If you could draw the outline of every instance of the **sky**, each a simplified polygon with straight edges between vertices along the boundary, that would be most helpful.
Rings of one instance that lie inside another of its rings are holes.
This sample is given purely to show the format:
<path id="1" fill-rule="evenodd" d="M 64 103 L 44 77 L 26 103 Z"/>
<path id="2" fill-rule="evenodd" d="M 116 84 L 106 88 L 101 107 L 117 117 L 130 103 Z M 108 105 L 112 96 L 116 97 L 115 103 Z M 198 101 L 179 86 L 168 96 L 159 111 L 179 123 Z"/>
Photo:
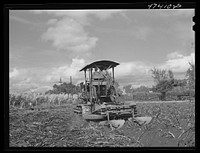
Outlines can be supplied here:
<path id="1" fill-rule="evenodd" d="M 130 84 L 134 87 L 138 87 L 141 85 L 151 87 L 154 83 L 150 70 L 155 67 L 161 69 L 172 70 L 176 79 L 184 79 L 186 70 L 189 68 L 189 62 L 195 63 L 195 34 L 192 29 L 193 23 L 192 18 L 194 15 L 194 9 L 176 9 L 172 10 L 142 9 L 111 9 L 113 10 L 106 9 L 104 10 L 9 10 L 9 86 L 11 92 L 19 92 L 51 89 L 54 84 L 59 81 L 61 76 L 63 82 L 69 82 L 70 75 L 75 85 L 84 80 L 84 73 L 78 71 L 86 65 L 97 60 L 112 60 L 121 64 L 115 68 L 115 74 L 116 80 L 122 86 Z"/>

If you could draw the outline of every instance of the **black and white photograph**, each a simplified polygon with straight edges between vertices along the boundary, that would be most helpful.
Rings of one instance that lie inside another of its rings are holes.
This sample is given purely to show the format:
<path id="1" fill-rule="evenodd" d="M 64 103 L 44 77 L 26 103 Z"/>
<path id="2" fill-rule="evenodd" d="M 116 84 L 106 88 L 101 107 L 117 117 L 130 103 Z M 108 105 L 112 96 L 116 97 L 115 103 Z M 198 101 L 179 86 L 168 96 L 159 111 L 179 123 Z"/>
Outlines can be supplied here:
<path id="1" fill-rule="evenodd" d="M 140 148 L 163 147 L 178 148 L 188 147 L 195 148 L 195 32 L 193 28 L 195 12 L 195 8 L 181 8 L 181 4 L 168 4 L 148 3 L 147 9 L 36 9 L 10 9 L 8 14 L 9 48 L 9 117 L 9 137 L 9 148 L 49 148 L 53 147 L 60 148 Z"/>

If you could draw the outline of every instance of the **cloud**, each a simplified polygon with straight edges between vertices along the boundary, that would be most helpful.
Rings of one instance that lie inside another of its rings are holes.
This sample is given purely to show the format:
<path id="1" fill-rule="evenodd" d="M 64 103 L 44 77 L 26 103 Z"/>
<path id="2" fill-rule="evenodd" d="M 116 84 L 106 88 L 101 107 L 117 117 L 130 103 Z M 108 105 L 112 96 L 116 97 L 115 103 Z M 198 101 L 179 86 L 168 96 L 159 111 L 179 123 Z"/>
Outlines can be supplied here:
<path id="1" fill-rule="evenodd" d="M 85 53 L 90 51 L 96 46 L 98 39 L 97 37 L 91 36 L 86 31 L 85 27 L 90 25 L 91 24 L 92 16 L 97 18 L 101 20 L 105 20 L 112 17 L 112 15 L 122 11 L 120 10 L 62 10 L 56 11 L 48 10 L 40 11 L 42 10 L 39 10 L 35 11 L 31 11 L 37 14 L 42 13 L 46 13 L 54 16 L 55 18 L 50 19 L 47 23 L 48 28 L 46 32 L 42 35 L 42 39 L 46 41 L 51 41 L 53 45 L 56 49 L 61 50 L 71 51 L 76 53 L 78 54 L 75 55 L 81 55 L 77 53 L 80 53 Z"/>
<path id="2" fill-rule="evenodd" d="M 136 37 L 136 38 L 141 40 L 145 40 L 146 38 L 151 32 L 152 31 L 150 27 L 144 26 L 141 27 L 137 26 L 139 27 L 134 27 L 134 28 L 131 32 L 132 35 Z"/>
<path id="3" fill-rule="evenodd" d="M 64 11 L 48 12 L 54 14 L 57 16 L 62 16 L 66 17 L 66 16 L 74 19 L 79 23 L 83 25 L 90 25 L 91 18 L 92 16 L 96 17 L 101 20 L 105 20 L 111 17 L 112 15 L 122 11 L 123 10 L 66 10 L 68 11 Z"/>
<path id="4" fill-rule="evenodd" d="M 52 15 L 56 16 L 57 17 L 67 17 L 72 18 L 78 22 L 79 23 L 83 25 L 90 25 L 91 16 L 94 16 L 102 20 L 103 20 L 107 19 L 111 17 L 115 14 L 119 13 L 123 16 L 124 16 L 121 12 L 125 10 L 114 9 L 110 10 L 109 9 L 103 10 L 97 10 L 91 9 L 93 10 L 58 10 L 33 10 L 30 12 L 34 12 L 36 14 L 46 13 Z"/>
<path id="5" fill-rule="evenodd" d="M 29 90 L 32 92 L 40 93 L 44 93 L 49 90 L 52 90 L 54 88 L 50 86 L 40 86 L 34 89 Z"/>
<path id="6" fill-rule="evenodd" d="M 35 75 L 33 75 L 34 73 L 28 69 L 20 69 L 14 68 L 13 71 L 12 71 L 9 73 L 10 77 L 10 81 L 13 82 L 19 82 L 24 83 L 22 82 L 27 82 L 27 83 L 31 81 L 31 77 Z"/>
<path id="7" fill-rule="evenodd" d="M 58 81 L 61 77 L 64 82 L 68 82 L 70 75 L 73 79 L 73 83 L 79 82 L 84 80 L 84 75 L 79 70 L 83 68 L 86 64 L 85 60 L 77 57 L 72 59 L 72 63 L 63 66 L 55 67 L 45 73 L 38 70 L 26 69 L 18 69 L 14 68 L 10 73 L 10 78 L 11 82 L 10 85 L 11 91 L 20 91 L 22 92 L 30 90 L 37 92 L 46 90 L 48 85 L 52 85 Z M 153 79 L 151 75 L 150 69 L 157 65 L 148 64 L 143 62 L 135 61 L 137 62 L 124 62 L 120 63 L 120 65 L 115 68 L 115 74 L 116 80 L 121 84 L 119 85 L 124 85 L 131 84 L 135 86 L 145 85 L 150 86 L 153 84 Z M 183 78 L 187 69 L 189 68 L 188 62 L 195 62 L 194 59 L 195 54 L 193 53 L 187 56 L 180 53 L 176 51 L 171 53 L 166 56 L 167 60 L 159 65 L 157 68 L 166 69 L 171 69 L 174 73 L 176 78 Z"/>
<path id="8" fill-rule="evenodd" d="M 58 23 L 58 19 L 54 19 L 56 18 L 48 20 L 47 25 L 52 25 L 56 24 L 57 21 Z"/>
<path id="9" fill-rule="evenodd" d="M 116 76 L 116 80 L 120 85 L 125 86 L 129 84 L 136 86 L 140 86 L 142 85 L 151 87 L 149 86 L 152 86 L 154 83 L 153 78 L 152 78 L 150 73 L 137 73 L 139 74 L 126 75 L 126 76 L 124 75 L 120 76 Z"/>
<path id="10" fill-rule="evenodd" d="M 79 70 L 85 66 L 85 60 L 83 59 L 74 58 L 73 60 L 72 58 L 72 63 L 69 65 L 62 66 L 53 68 L 50 74 L 46 76 L 45 80 L 48 81 L 59 81 L 57 80 L 61 77 L 66 80 L 66 79 L 68 80 L 71 75 L 73 79 L 79 79 L 84 77 L 82 76 L 84 75 L 80 74 Z"/>
<path id="11" fill-rule="evenodd" d="M 19 74 L 19 72 L 15 67 L 12 72 L 9 73 L 9 77 L 12 78 L 14 78 L 18 76 Z"/>
<path id="12" fill-rule="evenodd" d="M 146 85 L 151 86 L 153 83 L 153 79 L 151 76 L 151 72 L 150 70 L 154 67 L 161 69 L 171 70 L 173 71 L 176 78 L 183 78 L 185 75 L 185 73 L 189 67 L 189 62 L 195 63 L 195 55 L 196 54 L 192 53 L 189 55 L 183 55 L 178 52 L 173 52 L 167 55 L 167 60 L 159 65 L 154 65 L 141 62 L 124 62 L 120 63 L 120 65 L 115 68 L 115 72 L 116 80 L 118 80 L 121 84 L 125 85 L 129 84 L 138 85 Z"/>
<path id="13" fill-rule="evenodd" d="M 51 41 L 53 42 L 53 46 L 59 50 L 68 50 L 78 52 L 80 53 L 89 51 L 90 50 L 96 46 L 96 41 L 97 43 L 98 38 L 94 37 L 90 37 L 85 31 L 81 25 L 73 19 L 65 18 L 63 19 L 58 21 L 54 20 L 52 23 L 52 20 L 50 21 L 53 26 L 49 27 L 47 31 L 42 35 L 42 39 L 47 41 Z"/>
<path id="14" fill-rule="evenodd" d="M 47 89 L 52 89 L 48 86 L 44 84 L 46 83 L 43 81 L 43 77 L 44 77 L 41 72 L 36 70 L 30 69 L 15 69 L 9 73 L 15 74 L 12 72 L 18 72 L 17 75 L 13 75 L 16 77 L 10 77 L 10 84 L 9 82 L 10 92 L 13 93 L 21 93 L 30 91 L 39 92 L 43 92 L 49 90 Z"/>
<path id="15" fill-rule="evenodd" d="M 170 59 L 168 60 L 172 59 L 183 58 L 184 56 L 176 51 L 176 52 L 169 53 L 167 56 L 167 59 Z"/>
<path id="16" fill-rule="evenodd" d="M 42 72 L 42 70 L 36 69 L 30 69 L 32 68 L 26 69 L 18 69 L 14 68 L 10 73 L 10 81 L 9 85 L 10 89 L 10 92 L 15 93 L 21 93 L 26 92 L 32 90 L 39 91 L 46 88 L 43 86 L 46 86 L 44 81 L 43 79 L 45 72 Z M 43 71 L 45 71 L 44 69 Z M 43 89 L 40 89 L 41 88 Z"/>
<path id="17" fill-rule="evenodd" d="M 195 63 L 195 53 L 191 53 L 190 55 L 186 56 L 183 55 L 178 53 L 179 52 L 173 52 L 175 53 L 171 53 L 167 55 L 168 60 L 163 64 L 160 67 L 160 68 L 165 69 L 169 69 L 173 71 L 174 72 L 186 72 L 189 67 L 189 62 Z"/>
<path id="18" fill-rule="evenodd" d="M 20 86 L 21 85 L 30 84 L 32 83 L 43 84 L 44 78 L 49 71 L 48 69 L 44 68 L 24 68 L 18 69 L 14 68 L 10 73 L 10 84 L 11 86 L 15 84 Z"/>
<path id="19" fill-rule="evenodd" d="M 28 78 L 27 80 L 21 81 L 14 83 L 10 84 L 10 92 L 13 93 L 22 93 L 28 91 L 32 90 L 30 89 L 35 89 L 39 87 L 39 85 L 37 83 L 31 82 L 30 81 Z"/>
<path id="20" fill-rule="evenodd" d="M 119 66 L 114 69 L 116 69 L 115 71 L 116 77 L 126 76 L 131 75 L 141 75 L 148 74 L 150 68 L 151 67 L 141 62 L 122 62 Z"/>

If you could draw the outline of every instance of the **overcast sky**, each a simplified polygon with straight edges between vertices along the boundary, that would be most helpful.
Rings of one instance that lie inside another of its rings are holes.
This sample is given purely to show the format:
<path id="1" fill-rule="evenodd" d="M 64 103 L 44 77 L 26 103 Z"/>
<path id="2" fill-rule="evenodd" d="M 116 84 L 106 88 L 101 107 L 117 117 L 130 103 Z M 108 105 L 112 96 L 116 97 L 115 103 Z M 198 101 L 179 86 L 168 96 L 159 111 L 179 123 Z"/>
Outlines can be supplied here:
<path id="1" fill-rule="evenodd" d="M 184 78 L 185 72 L 189 67 L 188 62 L 194 62 L 194 31 L 192 31 L 194 11 L 193 9 L 183 10 L 149 10 L 131 9 L 129 10 L 76 10 L 72 11 L 60 10 L 47 10 L 43 11 L 35 10 L 10 10 L 9 15 L 9 36 L 10 90 L 17 90 L 32 89 L 51 86 L 62 77 L 63 81 L 69 82 L 69 77 L 72 76 L 74 83 L 80 82 L 84 75 L 78 71 L 87 64 L 96 60 L 106 59 L 115 61 L 121 63 L 116 69 L 116 80 L 122 85 L 132 84 L 136 87 L 141 85 L 152 86 L 154 83 L 149 70 L 154 67 L 165 69 L 171 69 L 174 73 L 176 78 Z"/>

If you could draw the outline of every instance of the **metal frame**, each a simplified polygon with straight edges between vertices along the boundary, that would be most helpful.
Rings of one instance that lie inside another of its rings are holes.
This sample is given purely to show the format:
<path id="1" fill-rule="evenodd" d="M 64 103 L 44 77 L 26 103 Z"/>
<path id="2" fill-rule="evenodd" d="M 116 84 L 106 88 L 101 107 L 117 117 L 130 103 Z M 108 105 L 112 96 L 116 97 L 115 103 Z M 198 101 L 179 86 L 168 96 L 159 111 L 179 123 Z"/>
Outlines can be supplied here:
<path id="1" fill-rule="evenodd" d="M 114 68 L 115 67 L 120 64 L 112 61 L 104 60 L 100 60 L 102 61 L 97 61 L 87 65 L 79 71 L 84 71 L 85 85 L 85 91 L 86 95 L 89 95 L 89 103 L 90 101 L 92 106 L 93 104 L 94 106 L 95 102 L 93 102 L 93 96 L 92 98 L 93 92 L 92 88 L 93 84 L 94 80 L 93 82 L 92 69 L 94 68 L 98 68 L 102 71 L 103 70 L 107 70 L 112 68 L 112 73 L 111 71 L 112 75 L 111 73 L 112 82 L 111 82 L 114 86 L 115 81 Z M 98 83 L 98 89 L 97 93 L 100 94 L 99 91 L 100 93 L 100 85 L 102 85 Z M 89 84 L 89 92 L 88 94 L 87 88 L 87 84 Z M 88 103 L 88 98 L 86 98 L 86 103 Z M 107 88 L 106 86 L 106 93 L 108 89 Z M 88 75 L 87 73 L 88 71 Z M 88 78 L 88 82 L 87 80 Z"/>

